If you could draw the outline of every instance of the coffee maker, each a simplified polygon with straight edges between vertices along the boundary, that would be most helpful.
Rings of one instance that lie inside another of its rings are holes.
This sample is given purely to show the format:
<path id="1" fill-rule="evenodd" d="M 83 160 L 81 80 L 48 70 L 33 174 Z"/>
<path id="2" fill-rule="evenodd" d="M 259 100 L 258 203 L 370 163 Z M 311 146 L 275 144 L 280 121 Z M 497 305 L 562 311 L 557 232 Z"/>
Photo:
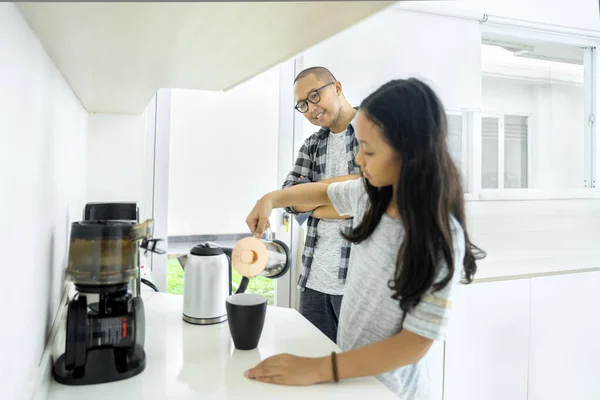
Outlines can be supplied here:
<path id="1" fill-rule="evenodd" d="M 149 251 L 158 252 L 152 239 L 154 221 L 150 219 L 141 224 L 128 220 L 89 220 L 72 222 L 66 278 L 74 283 L 76 293 L 67 306 L 65 351 L 57 359 L 53 368 L 54 379 L 60 383 L 70 385 L 84 385 L 110 382 L 125 379 L 139 374 L 145 367 L 144 337 L 145 333 L 145 317 L 142 299 L 131 291 L 132 282 L 139 279 L 139 245 Z"/>

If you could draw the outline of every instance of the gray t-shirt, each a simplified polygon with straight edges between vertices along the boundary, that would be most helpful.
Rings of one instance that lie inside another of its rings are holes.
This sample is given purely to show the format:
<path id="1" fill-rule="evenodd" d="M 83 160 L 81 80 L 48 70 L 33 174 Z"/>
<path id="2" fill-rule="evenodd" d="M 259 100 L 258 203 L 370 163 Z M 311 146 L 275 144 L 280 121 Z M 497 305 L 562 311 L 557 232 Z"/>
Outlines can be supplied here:
<path id="1" fill-rule="evenodd" d="M 344 283 L 338 278 L 341 255 L 341 248 L 343 240 L 340 234 L 344 220 L 338 219 L 320 219 L 317 228 L 316 244 L 310 272 L 306 286 L 313 290 L 332 295 L 342 295 L 344 291 Z M 346 131 L 338 133 L 329 133 L 327 147 L 326 170 L 322 177 L 324 179 L 340 176 L 348 175 L 348 166 L 346 160 Z"/>
<path id="2" fill-rule="evenodd" d="M 462 228 L 455 218 L 451 217 L 455 266 L 455 272 L 452 279 L 444 289 L 436 292 L 430 289 L 415 308 L 405 315 L 401 309 L 398 301 L 391 298 L 392 291 L 387 285 L 394 275 L 398 251 L 404 234 L 403 226 L 400 220 L 385 215 L 371 236 L 366 240 L 352 247 L 344 297 L 340 313 L 337 343 L 344 351 L 356 348 L 394 336 L 404 329 L 433 340 L 444 340 L 445 333 L 451 302 L 452 293 L 460 279 L 465 251 L 464 233 Z M 404 400 L 430 399 L 430 384 L 427 366 L 428 361 L 425 357 L 419 362 L 376 376 L 382 382 L 400 398 Z M 341 215 L 350 215 L 354 217 L 354 227 L 361 222 L 368 204 L 366 190 L 362 179 L 331 184 L 328 188 L 328 195 L 337 211 Z M 442 261 L 438 267 L 435 283 L 447 275 L 447 265 Z"/>

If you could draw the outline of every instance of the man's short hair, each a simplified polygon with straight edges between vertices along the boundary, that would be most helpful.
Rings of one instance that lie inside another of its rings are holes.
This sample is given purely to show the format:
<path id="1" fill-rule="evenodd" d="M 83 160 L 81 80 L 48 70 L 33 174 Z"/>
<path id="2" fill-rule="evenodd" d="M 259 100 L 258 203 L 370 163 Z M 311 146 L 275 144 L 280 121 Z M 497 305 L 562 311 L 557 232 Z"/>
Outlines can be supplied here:
<path id="1" fill-rule="evenodd" d="M 318 80 L 328 83 L 331 82 L 336 81 L 336 79 L 332 73 L 326 68 L 321 66 L 315 66 L 313 67 L 307 68 L 302 71 L 298 74 L 294 80 L 294 84 L 300 79 L 304 78 L 310 74 L 312 74 L 316 76 Z"/>

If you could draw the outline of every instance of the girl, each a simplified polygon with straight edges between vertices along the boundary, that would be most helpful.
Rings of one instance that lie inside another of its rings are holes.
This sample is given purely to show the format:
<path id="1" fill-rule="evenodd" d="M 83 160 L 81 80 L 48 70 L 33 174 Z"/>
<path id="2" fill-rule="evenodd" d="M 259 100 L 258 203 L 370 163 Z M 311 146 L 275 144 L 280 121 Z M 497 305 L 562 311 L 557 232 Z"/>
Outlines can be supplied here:
<path id="1" fill-rule="evenodd" d="M 427 376 L 423 359 L 434 340 L 443 340 L 453 291 L 460 278 L 460 266 L 464 267 L 464 282 L 470 283 L 476 270 L 476 247 L 471 244 L 466 229 L 463 195 L 459 172 L 451 159 L 447 147 L 447 122 L 442 104 L 431 88 L 418 79 L 389 81 L 363 101 L 356 117 L 356 136 L 360 145 L 356 160 L 362 171 L 363 178 L 330 184 L 310 183 L 271 192 L 258 201 L 246 220 L 251 231 L 259 237 L 265 231 L 272 209 L 289 206 L 314 207 L 333 205 L 339 214 L 354 216 L 353 231 L 345 237 L 353 243 L 345 292 L 339 319 L 338 345 L 344 352 L 321 358 L 306 358 L 285 354 L 268 358 L 245 373 L 247 377 L 265 382 L 290 385 L 308 385 L 327 381 L 374 375 L 402 399 L 429 399 Z"/>

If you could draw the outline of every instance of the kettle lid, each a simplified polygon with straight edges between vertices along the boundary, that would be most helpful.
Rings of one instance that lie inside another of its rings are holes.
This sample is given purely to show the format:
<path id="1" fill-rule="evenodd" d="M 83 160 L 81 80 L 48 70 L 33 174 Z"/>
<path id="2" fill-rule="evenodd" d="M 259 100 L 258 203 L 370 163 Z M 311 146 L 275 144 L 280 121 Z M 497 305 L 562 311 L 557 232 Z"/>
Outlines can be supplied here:
<path id="1" fill-rule="evenodd" d="M 205 242 L 194 246 L 191 250 L 191 254 L 197 256 L 211 256 L 225 254 L 222 248 L 215 244 L 210 242 Z"/>

